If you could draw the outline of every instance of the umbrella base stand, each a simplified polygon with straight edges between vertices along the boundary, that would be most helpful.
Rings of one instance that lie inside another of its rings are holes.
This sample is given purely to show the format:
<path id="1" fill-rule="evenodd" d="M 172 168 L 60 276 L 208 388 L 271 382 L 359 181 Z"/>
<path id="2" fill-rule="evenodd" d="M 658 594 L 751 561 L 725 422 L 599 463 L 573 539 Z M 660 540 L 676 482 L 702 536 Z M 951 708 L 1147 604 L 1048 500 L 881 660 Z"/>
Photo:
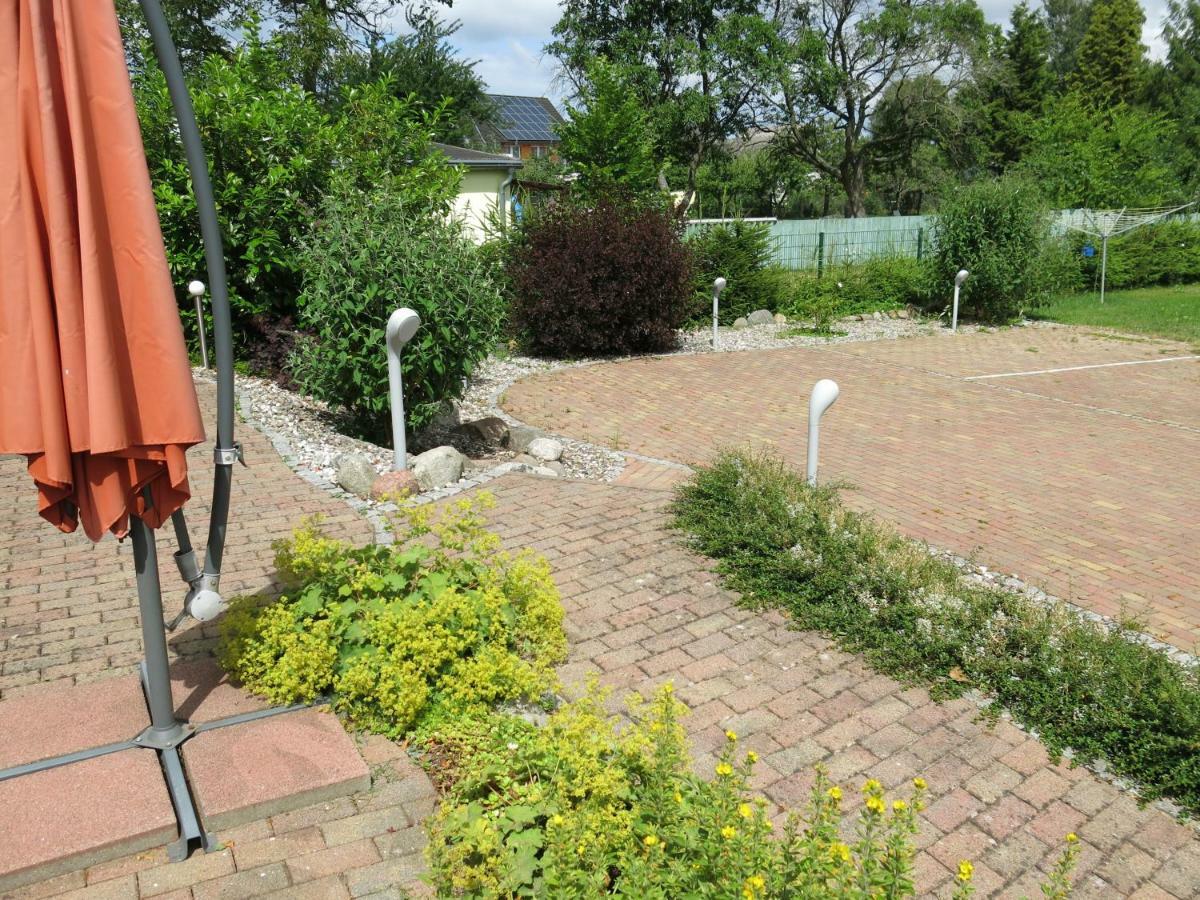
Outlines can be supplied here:
<path id="1" fill-rule="evenodd" d="M 153 531 L 138 518 L 131 518 L 131 530 L 145 658 L 140 667 L 140 682 L 152 724 L 132 738 L 34 761 L 0 770 L 0 782 L 132 749 L 148 749 L 156 753 L 178 826 L 178 838 L 167 846 L 169 861 L 182 861 L 199 849 L 209 852 L 222 847 L 215 835 L 204 828 L 195 798 L 187 777 L 180 749 L 187 740 L 202 733 L 306 709 L 327 701 L 261 709 L 198 723 L 180 721 L 175 714 L 169 670 L 164 615 L 158 572 L 157 556 Z"/>

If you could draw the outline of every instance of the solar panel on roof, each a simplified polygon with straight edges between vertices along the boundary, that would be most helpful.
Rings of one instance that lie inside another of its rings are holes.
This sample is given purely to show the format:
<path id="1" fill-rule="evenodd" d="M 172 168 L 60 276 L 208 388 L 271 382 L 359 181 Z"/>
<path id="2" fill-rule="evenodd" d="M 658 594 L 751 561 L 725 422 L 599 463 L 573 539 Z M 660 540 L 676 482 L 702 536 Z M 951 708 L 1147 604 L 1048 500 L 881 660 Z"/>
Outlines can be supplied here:
<path id="1" fill-rule="evenodd" d="M 557 119 L 538 98 L 528 97 L 515 97 L 491 95 L 490 99 L 498 105 L 499 130 L 503 139 L 517 141 L 556 141 L 558 137 L 554 130 Z"/>

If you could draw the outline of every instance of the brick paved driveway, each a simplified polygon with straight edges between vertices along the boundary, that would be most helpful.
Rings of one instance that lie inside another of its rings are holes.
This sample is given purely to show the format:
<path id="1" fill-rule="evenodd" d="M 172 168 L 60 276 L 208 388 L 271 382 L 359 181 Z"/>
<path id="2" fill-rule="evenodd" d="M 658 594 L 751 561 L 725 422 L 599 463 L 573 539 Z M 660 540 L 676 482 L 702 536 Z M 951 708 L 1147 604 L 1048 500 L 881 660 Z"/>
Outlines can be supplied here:
<path id="1" fill-rule="evenodd" d="M 752 613 L 736 607 L 737 597 L 719 586 L 709 563 L 686 550 L 667 526 L 668 491 L 508 475 L 489 486 L 499 502 L 489 519 L 509 549 L 532 546 L 549 558 L 566 607 L 571 656 L 559 672 L 568 686 L 578 686 L 591 671 L 618 691 L 650 691 L 669 678 L 692 711 L 684 720 L 702 773 L 711 771 L 726 728 L 738 731 L 740 744 L 761 754 L 754 786 L 780 807 L 794 808 L 805 801 L 814 763 L 823 762 L 835 778 L 852 787 L 871 776 L 900 793 L 916 774 L 929 780 L 931 801 L 917 840 L 922 849 L 917 865 L 919 896 L 947 896 L 958 860 L 972 858 L 980 897 L 1033 897 L 1068 831 L 1080 834 L 1081 852 L 1075 897 L 1190 898 L 1200 883 L 1200 842 L 1195 831 L 1155 809 L 1140 809 L 1128 795 L 1086 771 L 1051 764 L 1038 742 L 1005 721 L 988 730 L 969 701 L 935 704 L 924 690 L 904 688 L 814 634 L 788 631 L 780 615 Z M 266 819 L 220 834 L 228 849 L 169 866 L 160 850 L 107 863 L 20 890 L 13 900 L 41 897 L 206 899 L 269 895 L 284 898 L 394 898 L 422 872 L 423 819 L 433 809 L 430 784 L 395 743 L 371 737 L 362 747 L 376 780 L 370 791 Z"/>
<path id="2" fill-rule="evenodd" d="M 703 462 L 717 446 L 749 443 L 774 447 L 802 467 L 806 444 L 807 392 L 819 377 L 835 377 L 842 396 L 827 417 L 822 438 L 822 477 L 851 481 L 848 502 L 894 521 L 911 535 L 1040 584 L 1051 592 L 1106 614 L 1136 614 L 1155 633 L 1186 649 L 1200 642 L 1200 364 L 1186 345 L 1155 340 L 1119 340 L 1082 329 L 1039 327 L 953 337 L 949 335 L 810 348 L 641 359 L 565 370 L 527 379 L 506 391 L 504 408 L 525 422 L 637 453 L 689 463 Z M 1071 371 L 1013 375 L 1054 368 Z"/>
<path id="3" fill-rule="evenodd" d="M 130 673 L 142 657 L 131 546 L 108 536 L 94 545 L 80 531 L 65 536 L 37 516 L 35 495 L 23 458 L 5 457 L 0 461 L 0 700 L 12 695 L 24 686 L 60 680 L 85 681 Z M 229 596 L 266 590 L 273 584 L 273 540 L 287 536 L 302 517 L 320 512 L 336 534 L 365 543 L 373 531 L 349 506 L 293 475 L 261 432 L 242 426 L 236 436 L 244 445 L 248 468 L 236 468 L 222 590 Z M 210 383 L 197 386 L 209 440 L 188 453 L 193 499 L 186 507 L 194 545 L 201 549 L 207 533 L 208 506 L 212 487 L 212 438 L 215 433 L 215 389 Z M 173 561 L 173 535 L 169 527 L 159 532 L 158 551 L 166 614 L 172 617 L 182 605 L 184 590 Z M 168 640 L 173 656 L 206 653 L 215 640 L 216 624 L 203 626 L 191 621 Z"/>

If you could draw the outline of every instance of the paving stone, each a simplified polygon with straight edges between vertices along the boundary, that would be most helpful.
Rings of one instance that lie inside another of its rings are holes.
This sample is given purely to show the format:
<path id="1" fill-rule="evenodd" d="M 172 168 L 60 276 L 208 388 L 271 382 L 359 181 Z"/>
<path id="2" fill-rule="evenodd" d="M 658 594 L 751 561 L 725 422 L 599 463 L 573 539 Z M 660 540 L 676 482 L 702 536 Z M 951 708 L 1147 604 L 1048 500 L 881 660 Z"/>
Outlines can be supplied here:
<path id="1" fill-rule="evenodd" d="M 175 817 L 155 753 L 136 748 L 54 768 L 0 782 L 0 892 L 162 844 L 176 835 Z"/>
<path id="2" fill-rule="evenodd" d="M 227 849 L 210 853 L 197 852 L 182 862 L 170 863 L 138 873 L 139 892 L 142 897 L 165 895 L 182 888 L 189 888 L 195 884 L 229 874 L 235 871 L 234 859 L 231 851 Z"/>
<path id="3" fill-rule="evenodd" d="M 256 897 L 286 888 L 289 884 L 289 879 L 283 864 L 276 863 L 268 866 L 240 870 L 235 873 L 193 885 L 192 894 L 195 900 L 241 900 L 245 898 Z"/>
<path id="4" fill-rule="evenodd" d="M 367 788 L 371 782 L 368 769 L 338 719 L 326 711 L 313 708 L 204 732 L 183 745 L 183 755 L 199 810 L 209 828 L 219 829 Z"/>

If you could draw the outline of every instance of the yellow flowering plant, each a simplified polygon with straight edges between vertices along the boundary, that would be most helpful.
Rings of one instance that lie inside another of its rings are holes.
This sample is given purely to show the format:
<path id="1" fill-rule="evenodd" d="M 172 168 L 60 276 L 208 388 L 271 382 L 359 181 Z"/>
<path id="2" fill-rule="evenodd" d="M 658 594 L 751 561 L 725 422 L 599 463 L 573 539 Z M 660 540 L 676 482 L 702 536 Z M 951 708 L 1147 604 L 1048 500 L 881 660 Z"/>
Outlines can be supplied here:
<path id="1" fill-rule="evenodd" d="M 452 503 L 439 514 L 427 506 L 402 510 L 405 526 L 393 545 L 356 547 L 321 534 L 318 521 L 307 521 L 287 540 L 276 543 L 276 563 L 286 594 L 264 605 L 259 598 L 238 598 L 225 618 L 219 657 L 226 670 L 251 690 L 277 703 L 306 702 L 326 693 L 353 724 L 394 737 L 404 736 L 425 719 L 441 720 L 485 710 L 505 701 L 539 701 L 555 689 L 554 666 L 566 656 L 562 606 L 545 560 L 528 553 L 513 555 L 500 552 L 497 537 L 485 530 L 483 513 L 495 503 L 487 493 Z"/>
<path id="2" fill-rule="evenodd" d="M 860 898 L 913 896 L 914 839 L 927 788 L 919 778 L 891 799 L 874 779 L 863 785 L 865 804 L 849 822 L 840 802 L 844 792 L 818 768 L 806 808 L 784 816 L 782 828 L 773 828 L 771 805 L 748 789 L 756 759 L 730 734 L 711 769 L 695 774 L 679 719 L 683 709 L 666 685 L 647 702 L 634 697 L 626 724 L 606 712 L 606 695 L 593 685 L 580 700 L 562 705 L 542 728 L 516 718 L 497 715 L 432 736 L 436 759 L 457 761 L 429 829 L 430 879 L 439 896 L 488 897 L 623 897 L 668 900 L 685 897 L 761 900 L 789 897 Z"/>

